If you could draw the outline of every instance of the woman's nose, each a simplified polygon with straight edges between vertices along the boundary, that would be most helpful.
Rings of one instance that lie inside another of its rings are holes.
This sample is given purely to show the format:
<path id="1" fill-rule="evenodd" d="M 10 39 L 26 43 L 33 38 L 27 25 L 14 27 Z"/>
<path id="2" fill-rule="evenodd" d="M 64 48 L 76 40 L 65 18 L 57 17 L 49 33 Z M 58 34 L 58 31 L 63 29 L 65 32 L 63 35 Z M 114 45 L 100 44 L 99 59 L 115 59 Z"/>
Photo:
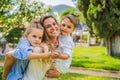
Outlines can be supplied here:
<path id="1" fill-rule="evenodd" d="M 50 27 L 54 30 L 56 29 L 55 26 Z"/>

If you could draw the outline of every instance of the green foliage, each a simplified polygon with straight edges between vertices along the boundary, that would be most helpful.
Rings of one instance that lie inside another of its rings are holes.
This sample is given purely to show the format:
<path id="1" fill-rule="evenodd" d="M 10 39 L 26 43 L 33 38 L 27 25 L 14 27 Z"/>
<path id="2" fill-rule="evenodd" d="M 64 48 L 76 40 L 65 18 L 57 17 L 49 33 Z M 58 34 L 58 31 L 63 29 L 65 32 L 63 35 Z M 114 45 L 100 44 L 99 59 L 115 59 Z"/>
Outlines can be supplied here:
<path id="1" fill-rule="evenodd" d="M 2 80 L 2 79 L 3 67 L 0 67 L 0 80 Z"/>
<path id="2" fill-rule="evenodd" d="M 23 0 L 13 0 L 15 1 L 11 0 L 4 0 L 4 1 L 2 0 L 0 3 L 1 4 L 2 4 L 0 8 L 1 12 L 0 10 L 1 13 L 0 18 L 0 24 L 7 27 L 15 27 L 20 26 L 26 22 L 28 22 L 32 20 L 33 19 L 38 18 L 39 20 L 40 16 L 44 15 L 50 11 L 51 11 L 50 7 L 45 7 L 43 6 L 45 5 L 40 2 L 35 1 Z"/>
<path id="3" fill-rule="evenodd" d="M 78 0 L 78 6 L 79 10 L 83 12 L 86 19 L 87 24 L 89 28 L 89 31 L 93 34 L 99 35 L 101 37 L 111 37 L 115 32 L 119 32 L 120 30 L 120 22 L 119 24 L 120 18 L 120 0 L 108 0 L 110 1 L 106 0 Z"/>
<path id="4" fill-rule="evenodd" d="M 13 28 L 9 33 L 6 37 L 5 35 L 5 37 L 9 43 L 18 43 L 19 39 L 22 37 L 24 30 L 24 28 Z"/>
<path id="5" fill-rule="evenodd" d="M 61 18 L 62 17 L 67 14 L 71 14 L 77 16 L 78 16 L 80 12 L 75 8 L 71 8 L 71 9 L 64 10 L 61 14 Z"/>
<path id="6" fill-rule="evenodd" d="M 27 22 L 29 22 L 34 19 L 38 19 L 42 16 L 46 14 L 51 11 L 51 8 L 46 6 L 46 7 L 40 2 L 35 1 L 23 0 L 4 0 L 0 1 L 0 25 L 4 27 L 3 29 L 0 29 L 0 32 L 8 32 L 4 35 L 2 36 L 6 37 L 8 42 L 12 43 L 14 43 L 12 42 L 17 43 L 19 39 L 22 35 L 23 28 L 22 30 L 22 28 L 26 25 L 23 25 Z M 6 31 L 10 29 L 12 28 L 13 29 L 9 32 Z"/>
<path id="7" fill-rule="evenodd" d="M 64 15 L 69 14 L 76 16 L 78 19 L 78 23 L 79 25 L 81 21 L 82 22 L 86 23 L 86 20 L 83 14 L 84 13 L 82 13 L 76 8 L 70 8 L 72 9 L 67 9 L 62 12 L 61 11 L 60 17 L 61 19 Z"/>
<path id="8" fill-rule="evenodd" d="M 75 47 L 73 55 L 72 64 L 72 66 L 79 67 L 87 68 L 96 69 L 100 69 L 111 70 L 112 72 L 112 70 L 116 71 L 120 71 L 120 68 L 116 66 L 120 66 L 120 60 L 109 56 L 107 56 L 106 52 L 106 48 L 104 47 L 98 47 L 94 46 L 96 47 Z"/>
<path id="9" fill-rule="evenodd" d="M 87 42 L 87 36 L 89 35 L 86 35 L 88 34 L 83 35 L 83 39 L 82 37 L 83 41 Z"/>

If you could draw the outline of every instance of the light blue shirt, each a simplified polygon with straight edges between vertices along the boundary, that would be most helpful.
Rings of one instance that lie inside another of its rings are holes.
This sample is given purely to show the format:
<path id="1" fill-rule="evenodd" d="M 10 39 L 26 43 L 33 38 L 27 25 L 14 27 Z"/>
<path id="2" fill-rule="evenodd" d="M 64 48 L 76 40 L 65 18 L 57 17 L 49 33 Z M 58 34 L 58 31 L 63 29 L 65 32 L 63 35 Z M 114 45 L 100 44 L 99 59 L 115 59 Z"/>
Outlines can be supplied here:
<path id="1" fill-rule="evenodd" d="M 62 73 L 66 73 L 70 66 L 72 59 L 72 53 L 75 45 L 74 44 L 72 37 L 70 35 L 66 36 L 64 36 L 60 35 L 58 38 L 59 44 L 58 48 L 55 49 L 55 50 L 60 52 L 60 53 L 69 55 L 69 58 L 67 60 L 57 59 L 56 60 L 56 66 L 58 71 Z"/>
<path id="2" fill-rule="evenodd" d="M 29 60 L 27 59 L 32 52 L 32 48 L 29 46 L 31 46 L 29 41 L 26 39 L 24 38 L 20 40 L 18 44 L 16 49 L 13 54 L 13 57 L 17 58 L 17 60 L 10 71 L 6 79 L 7 80 L 22 80 L 22 78 L 28 64 Z"/>

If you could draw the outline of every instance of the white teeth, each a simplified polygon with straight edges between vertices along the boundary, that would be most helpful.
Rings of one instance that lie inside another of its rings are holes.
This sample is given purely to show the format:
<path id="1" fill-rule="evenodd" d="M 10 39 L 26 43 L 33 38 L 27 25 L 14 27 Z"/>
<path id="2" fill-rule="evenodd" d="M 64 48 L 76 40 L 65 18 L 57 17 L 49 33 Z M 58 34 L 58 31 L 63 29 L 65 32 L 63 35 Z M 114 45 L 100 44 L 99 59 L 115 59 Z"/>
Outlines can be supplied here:
<path id="1" fill-rule="evenodd" d="M 52 31 L 54 32 L 50 32 L 53 34 L 54 34 L 58 31 Z"/>

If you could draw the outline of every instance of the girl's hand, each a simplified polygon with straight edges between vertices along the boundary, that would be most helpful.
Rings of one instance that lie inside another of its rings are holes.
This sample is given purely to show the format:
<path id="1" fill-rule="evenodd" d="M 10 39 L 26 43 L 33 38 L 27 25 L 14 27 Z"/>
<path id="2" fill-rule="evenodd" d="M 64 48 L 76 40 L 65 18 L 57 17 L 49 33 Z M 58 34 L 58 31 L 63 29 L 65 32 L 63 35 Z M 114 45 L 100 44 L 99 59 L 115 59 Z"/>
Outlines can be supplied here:
<path id="1" fill-rule="evenodd" d="M 43 54 L 43 58 L 50 58 L 50 57 L 52 53 L 50 52 L 45 53 Z"/>

